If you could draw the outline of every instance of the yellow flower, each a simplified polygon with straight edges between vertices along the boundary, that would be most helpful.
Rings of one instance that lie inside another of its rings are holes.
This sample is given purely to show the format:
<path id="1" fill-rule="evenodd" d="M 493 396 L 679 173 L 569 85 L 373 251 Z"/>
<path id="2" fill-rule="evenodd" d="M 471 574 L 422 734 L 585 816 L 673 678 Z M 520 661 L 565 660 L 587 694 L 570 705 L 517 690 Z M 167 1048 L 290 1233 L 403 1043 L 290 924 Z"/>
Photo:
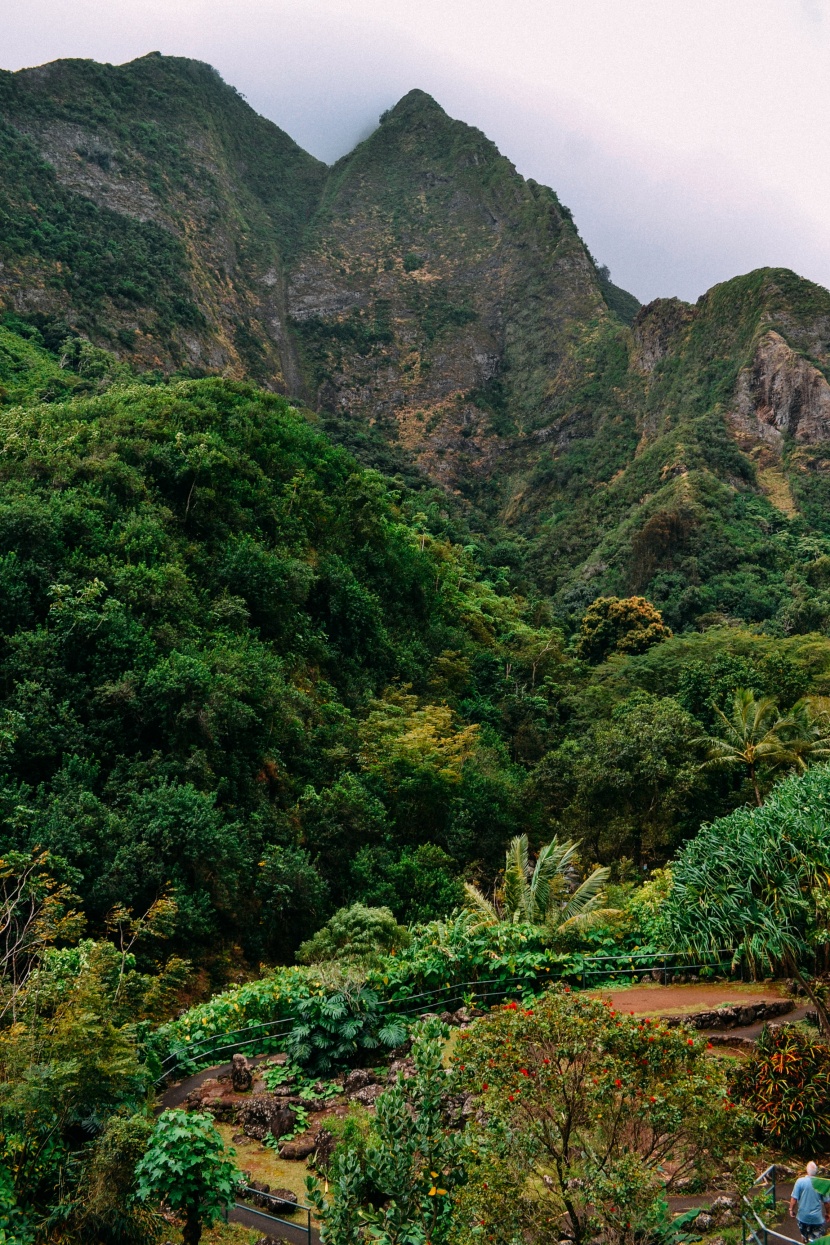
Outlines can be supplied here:
<path id="1" fill-rule="evenodd" d="M 429 1191 L 429 1196 L 432 1197 L 436 1195 L 437 1191 L 436 1187 L 434 1185 Z"/>

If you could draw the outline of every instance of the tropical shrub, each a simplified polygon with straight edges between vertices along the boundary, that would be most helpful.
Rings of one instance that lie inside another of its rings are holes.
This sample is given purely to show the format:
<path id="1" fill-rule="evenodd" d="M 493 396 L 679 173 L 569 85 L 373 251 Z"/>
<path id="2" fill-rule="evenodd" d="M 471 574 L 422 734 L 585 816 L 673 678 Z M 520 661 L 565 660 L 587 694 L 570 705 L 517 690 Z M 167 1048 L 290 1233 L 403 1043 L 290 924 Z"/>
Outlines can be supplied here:
<path id="1" fill-rule="evenodd" d="M 402 1044 L 406 1039 L 408 1030 L 402 1021 L 386 1012 L 376 992 L 356 981 L 332 993 L 317 993 L 299 1001 L 296 1008 L 296 1021 L 282 1044 L 290 1057 L 311 1075 L 323 1076 L 339 1068 L 358 1062 L 379 1048 L 391 1049 Z"/>
<path id="2" fill-rule="evenodd" d="M 297 953 L 298 962 L 310 964 L 334 959 L 370 961 L 378 958 L 381 954 L 406 945 L 410 939 L 408 930 L 397 923 L 391 911 L 385 907 L 373 908 L 357 903 L 348 908 L 339 909 L 313 937 L 301 945 Z"/>
<path id="3" fill-rule="evenodd" d="M 667 1167 L 675 1179 L 721 1161 L 744 1123 L 728 1096 L 722 1073 L 705 1055 L 705 1042 L 680 1029 L 617 1012 L 610 1002 L 553 988 L 530 1006 L 512 1003 L 489 1014 L 459 1036 L 455 1058 L 459 1078 L 487 1122 L 473 1126 L 467 1152 L 469 1181 L 459 1198 L 459 1224 L 478 1223 L 483 1234 L 497 1240 L 570 1238 L 578 1244 L 601 1235 L 604 1240 L 631 1241 L 652 1227 L 660 1215 Z M 463 1227 L 459 1239 L 472 1241 L 476 1234 Z"/>
<path id="4" fill-rule="evenodd" d="M 535 864 L 530 866 L 527 835 L 514 837 L 507 850 L 501 893 L 491 902 L 471 883 L 465 885 L 468 905 L 475 914 L 489 924 L 501 921 L 546 926 L 550 932 L 561 932 L 569 923 L 582 921 L 600 908 L 605 898 L 604 884 L 610 875 L 610 869 L 598 867 L 578 886 L 571 884 L 578 844 L 572 841 L 560 844 L 557 838 L 540 848 Z"/>
<path id="5" fill-rule="evenodd" d="M 367 1140 L 356 1147 L 335 1153 L 327 1176 L 332 1201 L 327 1201 L 315 1177 L 308 1180 L 309 1195 L 320 1216 L 322 1245 L 356 1245 L 366 1232 L 381 1245 L 405 1245 L 409 1242 L 428 1242 L 444 1245 L 452 1228 L 455 1197 L 465 1178 L 464 1134 L 448 1127 L 447 1110 L 457 1077 L 443 1067 L 443 1040 L 447 1031 L 436 1021 L 425 1021 L 416 1036 L 412 1051 L 416 1072 L 408 1081 L 402 1077 L 376 1101 L 376 1117 Z"/>
<path id="6" fill-rule="evenodd" d="M 826 899 L 828 871 L 830 867 L 830 767 L 823 765 L 780 782 L 763 807 L 745 807 L 705 827 L 680 851 L 672 867 L 672 884 L 663 908 L 664 927 L 671 947 L 702 953 L 734 948 L 736 960 L 745 962 L 754 974 L 784 969 L 804 979 L 801 969 L 818 955 L 820 960 L 830 952 L 830 914 Z M 824 1016 L 823 1002 L 812 992 L 815 1004 Z"/>
<path id="7" fill-rule="evenodd" d="M 234 1152 L 226 1149 L 210 1115 L 180 1110 L 167 1110 L 160 1115 L 149 1141 L 147 1150 L 136 1167 L 139 1199 L 168 1205 L 184 1216 L 183 1241 L 186 1245 L 198 1245 L 204 1224 L 210 1226 L 232 1203 L 241 1176 L 232 1160 Z"/>
<path id="8" fill-rule="evenodd" d="M 811 1154 L 825 1151 L 830 1140 L 830 1046 L 799 1026 L 788 1025 L 777 1028 L 764 1027 L 750 1059 L 738 1067 L 733 1078 L 733 1089 L 736 1097 L 752 1112 L 759 1136 L 779 1149 L 796 1153 Z"/>

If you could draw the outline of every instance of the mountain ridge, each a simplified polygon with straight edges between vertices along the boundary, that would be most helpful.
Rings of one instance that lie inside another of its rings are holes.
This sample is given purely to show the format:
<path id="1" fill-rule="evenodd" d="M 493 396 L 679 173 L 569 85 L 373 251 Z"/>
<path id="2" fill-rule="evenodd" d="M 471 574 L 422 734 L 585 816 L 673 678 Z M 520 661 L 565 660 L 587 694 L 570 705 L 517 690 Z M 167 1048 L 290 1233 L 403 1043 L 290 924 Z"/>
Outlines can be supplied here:
<path id="1" fill-rule="evenodd" d="M 597 264 L 556 192 L 522 176 L 481 130 L 450 117 L 432 97 L 415 87 L 384 113 L 376 130 L 329 168 L 310 156 L 201 62 L 152 54 L 119 67 L 70 60 L 0 76 L 3 247 L 0 304 L 59 341 L 61 331 L 88 337 L 140 370 L 248 379 L 301 401 L 329 435 L 365 461 L 418 487 L 436 487 L 524 583 L 551 595 L 564 619 L 575 619 L 596 594 L 644 592 L 682 629 L 710 616 L 790 627 L 793 542 L 830 536 L 825 478 L 830 431 L 830 294 L 784 269 L 764 269 L 720 283 L 693 304 L 662 298 L 642 308 Z"/>

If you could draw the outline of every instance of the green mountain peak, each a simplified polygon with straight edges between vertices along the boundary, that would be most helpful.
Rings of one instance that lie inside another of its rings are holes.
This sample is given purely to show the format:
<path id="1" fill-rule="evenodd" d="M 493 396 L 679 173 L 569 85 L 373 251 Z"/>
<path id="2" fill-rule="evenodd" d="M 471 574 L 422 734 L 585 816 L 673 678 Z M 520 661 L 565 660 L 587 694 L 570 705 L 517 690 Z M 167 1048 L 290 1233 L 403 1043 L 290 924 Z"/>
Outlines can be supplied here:
<path id="1" fill-rule="evenodd" d="M 448 114 L 434 98 L 427 93 L 417 88 L 414 88 L 408 92 L 391 108 L 383 116 L 384 121 L 395 120 L 401 118 L 425 117 L 431 115 L 447 118 Z"/>

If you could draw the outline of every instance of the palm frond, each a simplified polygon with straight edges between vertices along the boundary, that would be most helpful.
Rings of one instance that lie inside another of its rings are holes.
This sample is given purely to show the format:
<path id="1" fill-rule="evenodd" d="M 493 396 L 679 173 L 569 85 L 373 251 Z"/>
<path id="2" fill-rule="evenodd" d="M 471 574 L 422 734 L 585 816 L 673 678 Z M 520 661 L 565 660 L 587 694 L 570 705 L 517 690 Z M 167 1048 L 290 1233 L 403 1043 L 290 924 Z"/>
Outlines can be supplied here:
<path id="1" fill-rule="evenodd" d="M 504 904 L 506 912 L 512 916 L 519 911 L 527 920 L 528 878 L 528 836 L 524 834 L 512 839 L 507 849 L 504 880 Z"/>
<path id="2" fill-rule="evenodd" d="M 499 920 L 499 914 L 494 904 L 487 900 L 480 890 L 469 882 L 465 882 L 464 885 L 466 906 L 470 909 L 472 913 L 480 918 L 484 924 L 496 924 Z"/>
<path id="3" fill-rule="evenodd" d="M 577 917 L 583 916 L 600 907 L 605 899 L 605 885 L 610 875 L 610 867 L 597 867 L 585 881 L 575 890 L 559 913 L 559 922 L 563 923 Z"/>

